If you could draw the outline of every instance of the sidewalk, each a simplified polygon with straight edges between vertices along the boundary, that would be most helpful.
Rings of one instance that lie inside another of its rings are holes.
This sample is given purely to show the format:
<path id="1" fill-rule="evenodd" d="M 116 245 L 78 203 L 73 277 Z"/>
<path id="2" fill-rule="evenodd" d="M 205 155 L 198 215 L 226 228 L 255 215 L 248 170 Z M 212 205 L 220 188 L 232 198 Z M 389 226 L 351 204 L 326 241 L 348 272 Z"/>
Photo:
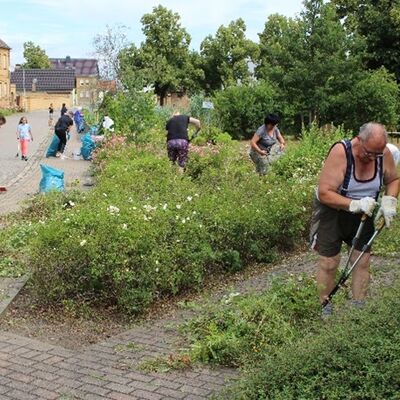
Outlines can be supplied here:
<path id="1" fill-rule="evenodd" d="M 53 135 L 53 131 L 47 127 L 47 114 L 43 112 L 38 112 L 35 114 L 37 126 L 41 126 L 40 133 L 45 129 L 46 133 L 41 135 L 34 135 L 34 141 L 31 145 L 30 150 L 30 155 L 27 163 L 15 157 L 16 148 L 11 156 L 11 148 L 1 150 L 0 158 L 2 166 L 0 176 L 3 180 L 1 185 L 6 186 L 7 190 L 4 194 L 0 194 L 0 215 L 19 210 L 24 200 L 31 197 L 38 192 L 41 178 L 40 164 L 46 164 L 64 171 L 65 186 L 66 188 L 74 181 L 79 180 L 78 188 L 82 186 L 88 178 L 90 162 L 83 160 L 72 160 L 72 152 L 76 149 L 80 149 L 81 144 L 79 136 L 73 128 L 71 139 L 67 144 L 66 153 L 67 159 L 52 158 L 45 158 L 45 154 Z M 12 124 L 10 117 L 5 125 Z M 9 139 L 7 142 L 9 148 Z M 0 132 L 0 135 L 5 132 Z"/>
<path id="2" fill-rule="evenodd" d="M 139 399 L 158 400 L 162 399 L 169 400 L 175 399 L 194 400 L 206 399 L 223 389 L 236 374 L 233 370 L 220 368 L 214 369 L 205 368 L 164 373 L 144 372 L 138 367 L 141 362 L 157 356 L 169 354 L 178 347 L 177 334 L 170 328 L 172 320 L 168 319 L 145 324 L 106 341 L 89 347 L 84 351 L 76 352 L 12 334 L 0 332 L 0 399 L 14 400 L 33 399 L 95 399 L 132 400 Z"/>

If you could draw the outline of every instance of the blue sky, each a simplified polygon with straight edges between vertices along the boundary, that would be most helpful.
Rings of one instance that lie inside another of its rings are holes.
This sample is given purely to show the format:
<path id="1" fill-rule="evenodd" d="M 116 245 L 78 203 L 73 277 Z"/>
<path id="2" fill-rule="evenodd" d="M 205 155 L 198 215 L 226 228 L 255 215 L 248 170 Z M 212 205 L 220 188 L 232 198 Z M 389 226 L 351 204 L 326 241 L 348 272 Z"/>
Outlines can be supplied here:
<path id="1" fill-rule="evenodd" d="M 240 17 L 246 22 L 248 38 L 258 41 L 257 33 L 262 32 L 266 20 L 270 14 L 277 13 L 292 17 L 298 15 L 302 8 L 302 0 L 251 0 L 191 0 L 161 0 L 157 1 L 147 0 L 69 0 L 64 2 L 60 0 L 0 0 L 0 37 L 12 48 L 11 65 L 23 62 L 23 42 L 32 41 L 44 49 L 49 57 L 64 57 L 69 54 L 72 58 L 94 57 L 93 39 L 96 35 L 105 33 L 107 25 L 112 26 L 123 25 L 127 27 L 126 33 L 130 42 L 140 45 L 143 40 L 141 18 L 146 13 L 150 13 L 154 7 L 160 4 L 181 15 L 181 24 L 192 37 L 191 47 L 198 51 L 201 42 L 208 35 L 214 35 L 220 25 L 227 25 L 231 21 Z"/>

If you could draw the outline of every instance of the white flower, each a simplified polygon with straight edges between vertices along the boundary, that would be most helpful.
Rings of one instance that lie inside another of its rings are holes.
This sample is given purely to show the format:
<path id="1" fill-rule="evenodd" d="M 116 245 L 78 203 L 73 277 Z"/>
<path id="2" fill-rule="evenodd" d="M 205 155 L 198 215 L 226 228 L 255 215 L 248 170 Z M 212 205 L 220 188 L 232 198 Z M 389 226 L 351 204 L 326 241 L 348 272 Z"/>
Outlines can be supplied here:
<path id="1" fill-rule="evenodd" d="M 162 207 L 163 210 L 166 210 L 167 208 L 167 203 L 165 203 Z"/>
<path id="2" fill-rule="evenodd" d="M 195 193 L 194 196 L 199 197 L 199 194 L 197 193 Z"/>
<path id="3" fill-rule="evenodd" d="M 110 214 L 117 214 L 121 211 L 120 210 L 118 207 L 111 205 L 110 205 L 107 209 Z"/>
<path id="4" fill-rule="evenodd" d="M 122 229 L 127 230 L 128 228 L 128 226 L 125 222 L 122 226 Z"/>
<path id="5" fill-rule="evenodd" d="M 190 196 L 188 196 L 187 199 L 187 201 L 190 201 L 188 202 L 192 201 L 193 198 Z"/>
<path id="6" fill-rule="evenodd" d="M 107 197 L 107 194 L 105 193 L 102 194 L 104 195 L 102 196 Z"/>
<path id="7" fill-rule="evenodd" d="M 159 268 L 158 267 L 154 270 L 157 272 L 159 272 Z"/>
<path id="8" fill-rule="evenodd" d="M 148 212 L 154 211 L 158 208 L 156 207 L 154 207 L 150 205 L 144 205 L 143 208 Z"/>
<path id="9" fill-rule="evenodd" d="M 195 211 L 194 210 L 192 214 L 195 215 L 198 213 Z"/>
<path id="10" fill-rule="evenodd" d="M 84 246 L 87 242 L 88 241 L 84 239 L 84 241 L 83 239 L 80 243 L 80 246 Z"/>
<path id="11" fill-rule="evenodd" d="M 157 259 L 155 262 L 156 265 L 159 265 L 159 261 Z"/>
<path id="12" fill-rule="evenodd" d="M 186 221 L 184 217 L 181 221 L 183 225 L 184 224 L 185 224 Z"/>
<path id="13" fill-rule="evenodd" d="M 68 204 L 72 207 L 76 206 L 75 205 L 75 203 L 74 202 L 70 200 L 69 202 L 68 200 Z"/>
<path id="14" fill-rule="evenodd" d="M 129 204 L 130 203 L 134 202 L 133 201 L 133 200 L 130 196 L 128 199 Z"/>
<path id="15" fill-rule="evenodd" d="M 179 204 L 177 204 L 176 207 L 177 209 L 181 209 L 181 205 Z"/>

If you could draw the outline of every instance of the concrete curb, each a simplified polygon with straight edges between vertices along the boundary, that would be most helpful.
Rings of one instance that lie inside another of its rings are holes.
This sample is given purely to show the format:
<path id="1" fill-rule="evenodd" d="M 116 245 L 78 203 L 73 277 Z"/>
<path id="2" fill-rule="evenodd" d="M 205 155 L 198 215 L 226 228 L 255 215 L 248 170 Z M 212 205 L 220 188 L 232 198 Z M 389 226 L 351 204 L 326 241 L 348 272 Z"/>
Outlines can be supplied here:
<path id="1" fill-rule="evenodd" d="M 8 307 L 19 293 L 25 285 L 29 278 L 26 274 L 24 276 L 17 278 L 0 278 L 0 316 L 6 311 Z"/>

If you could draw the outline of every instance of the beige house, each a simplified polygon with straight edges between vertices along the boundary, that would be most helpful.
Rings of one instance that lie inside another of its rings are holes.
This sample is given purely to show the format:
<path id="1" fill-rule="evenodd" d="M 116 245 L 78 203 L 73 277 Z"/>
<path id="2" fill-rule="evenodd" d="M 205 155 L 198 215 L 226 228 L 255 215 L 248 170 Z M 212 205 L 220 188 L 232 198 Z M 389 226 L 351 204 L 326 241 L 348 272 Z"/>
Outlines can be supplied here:
<path id="1" fill-rule="evenodd" d="M 15 100 L 15 94 L 16 92 L 15 85 L 11 84 L 10 77 L 10 52 L 11 48 L 2 40 L 0 38 L 0 108 L 9 108 L 14 106 Z"/>
<path id="2" fill-rule="evenodd" d="M 59 70 L 70 70 L 74 71 L 76 81 L 76 85 L 73 102 L 74 106 L 79 106 L 85 108 L 93 109 L 99 103 L 99 94 L 100 90 L 99 83 L 99 71 L 97 59 L 92 59 L 72 58 L 68 56 L 65 58 L 50 58 L 53 68 Z"/>
<path id="3" fill-rule="evenodd" d="M 11 82 L 15 84 L 17 93 L 17 104 L 25 111 L 29 112 L 37 110 L 47 110 L 51 102 L 56 112 L 61 109 L 62 104 L 65 103 L 67 108 L 73 108 L 73 102 L 75 83 L 75 76 L 72 70 L 36 69 L 26 69 L 19 66 L 11 74 Z"/>

